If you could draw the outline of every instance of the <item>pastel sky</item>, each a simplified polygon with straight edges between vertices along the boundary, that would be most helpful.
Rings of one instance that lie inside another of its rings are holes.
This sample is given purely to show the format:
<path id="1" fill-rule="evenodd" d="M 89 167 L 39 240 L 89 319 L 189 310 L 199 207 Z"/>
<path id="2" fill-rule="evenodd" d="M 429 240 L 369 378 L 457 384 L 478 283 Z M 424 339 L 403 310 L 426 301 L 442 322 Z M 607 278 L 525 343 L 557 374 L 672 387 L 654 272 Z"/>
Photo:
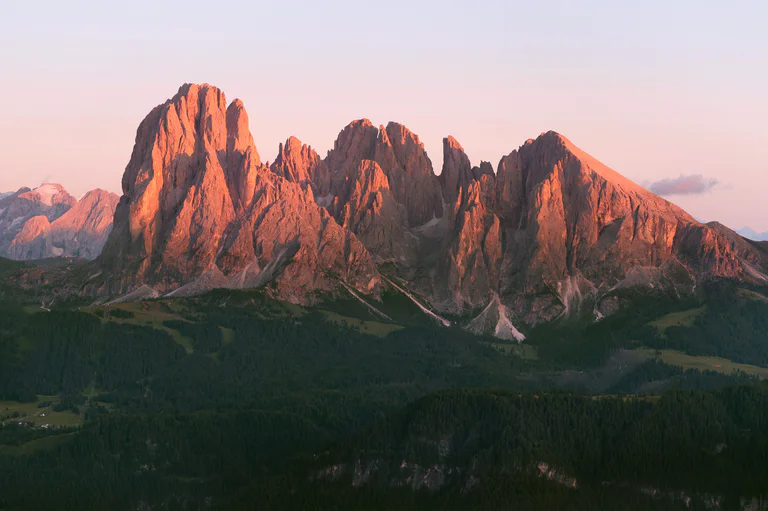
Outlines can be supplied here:
<path id="1" fill-rule="evenodd" d="M 768 230 L 768 1 L 691 0 L 628 2 L 604 1 L 338 1 L 162 1 L 1 0 L 0 23 L 0 192 L 50 181 L 62 183 L 75 196 L 97 186 L 119 193 L 121 176 L 130 155 L 137 126 L 150 109 L 173 95 L 183 82 L 209 82 L 222 88 L 229 99 L 242 98 L 249 113 L 252 131 L 263 160 L 273 160 L 280 142 L 293 134 L 325 155 L 342 127 L 355 118 L 367 117 L 379 125 L 395 119 L 419 134 L 439 173 L 442 158 L 441 139 L 450 133 L 460 141 L 475 164 L 484 159 L 494 163 L 528 139 L 550 129 L 562 133 L 587 152 L 638 183 L 668 192 L 692 192 L 668 197 L 701 219 Z"/>

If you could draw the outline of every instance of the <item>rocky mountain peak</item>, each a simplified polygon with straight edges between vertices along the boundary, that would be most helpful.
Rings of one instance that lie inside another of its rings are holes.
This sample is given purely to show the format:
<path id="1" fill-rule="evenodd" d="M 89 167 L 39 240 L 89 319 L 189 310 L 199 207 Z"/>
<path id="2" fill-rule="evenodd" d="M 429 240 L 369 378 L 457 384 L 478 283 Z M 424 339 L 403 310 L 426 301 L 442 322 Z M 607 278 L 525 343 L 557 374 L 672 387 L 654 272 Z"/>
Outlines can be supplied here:
<path id="1" fill-rule="evenodd" d="M 158 292 L 191 293 L 212 287 L 239 287 L 261 285 L 271 281 L 281 282 L 277 292 L 301 300 L 312 300 L 312 291 L 319 289 L 330 291 L 339 283 L 328 275 L 338 275 L 356 288 L 375 293 L 378 285 L 378 274 L 362 244 L 350 233 L 345 231 L 315 202 L 312 191 L 288 179 L 301 176 L 297 169 L 316 158 L 309 149 L 290 140 L 281 150 L 280 163 L 270 172 L 261 163 L 248 127 L 248 120 L 243 103 L 237 100 L 227 107 L 224 93 L 212 86 L 187 84 L 171 99 L 154 109 L 140 125 L 133 152 L 123 178 L 123 194 L 115 216 L 115 224 L 102 255 L 101 264 L 109 273 L 107 284 L 111 292 L 125 292 L 147 284 Z M 357 127 L 348 129 L 353 139 Z"/>
<path id="2" fill-rule="evenodd" d="M 210 85 L 186 84 L 170 99 L 154 108 L 138 127 L 134 149 L 123 176 L 123 190 L 99 264 L 104 274 L 87 285 L 94 293 L 121 294 L 151 288 L 151 294 L 181 296 L 218 288 L 267 287 L 276 297 L 310 303 L 317 292 L 334 294 L 343 287 L 376 296 L 382 283 L 375 263 L 387 263 L 387 271 L 439 312 L 463 313 L 485 310 L 471 328 L 520 340 L 516 327 L 573 315 L 604 316 L 617 307 L 619 291 L 629 287 L 680 296 L 694 293 L 699 282 L 714 278 L 731 278 L 752 282 L 768 283 L 768 251 L 718 224 L 702 225 L 684 211 L 612 170 L 554 131 L 544 133 L 501 158 L 495 171 L 488 161 L 475 166 L 454 137 L 443 139 L 443 168 L 438 177 L 419 137 L 399 122 L 377 127 L 368 119 L 355 120 L 342 129 L 325 159 L 295 137 L 288 137 L 269 168 L 263 164 L 250 131 L 246 107 L 237 99 L 228 104 L 222 91 Z M 0 197 L 0 252 L 27 258 L 70 253 L 93 258 L 109 226 L 115 196 L 96 190 L 77 202 L 55 184 Z"/>
<path id="3" fill-rule="evenodd" d="M 394 260 L 400 262 L 408 261 L 412 256 L 413 247 L 404 227 L 407 222 L 407 212 L 405 207 L 398 203 L 390 187 L 390 181 L 376 161 L 363 159 L 348 180 L 346 188 L 334 203 L 335 215 L 340 225 L 354 233 L 371 253 L 377 262 Z"/>
<path id="4" fill-rule="evenodd" d="M 19 193 L 8 195 L 0 205 L 0 255 L 19 260 L 40 259 L 60 256 L 77 257 L 92 259 L 98 256 L 111 228 L 113 215 L 119 198 L 115 195 L 100 189 L 89 191 L 79 201 L 67 193 L 61 185 L 44 184 L 33 190 L 24 187 Z"/>
<path id="5" fill-rule="evenodd" d="M 249 122 L 248 115 L 241 100 L 235 99 L 226 109 L 226 169 L 225 176 L 235 208 L 241 211 L 247 207 L 253 198 L 253 192 L 258 170 L 263 167 L 249 128 Z M 223 92 L 220 98 L 224 98 Z"/>
<path id="6" fill-rule="evenodd" d="M 494 176 L 493 167 L 490 162 L 485 161 L 481 161 L 480 165 L 472 168 L 473 179 L 480 180 L 484 176 Z"/>
<path id="7" fill-rule="evenodd" d="M 326 164 L 331 171 L 332 179 L 336 182 L 345 181 L 347 177 L 363 159 L 372 159 L 379 134 L 379 130 L 367 119 L 359 119 L 352 122 L 341 131 L 336 140 L 332 149 L 325 160 Z"/>
<path id="8" fill-rule="evenodd" d="M 278 154 L 270 168 L 272 172 L 283 177 L 290 182 L 303 183 L 311 185 L 318 200 L 327 199 L 330 189 L 330 174 L 325 163 L 311 147 L 301 142 L 298 138 L 290 136 L 285 143 L 280 143 Z"/>
<path id="9" fill-rule="evenodd" d="M 75 204 L 77 200 L 68 193 L 61 184 L 51 183 L 45 183 L 36 188 L 20 193 L 18 198 L 37 203 L 43 206 L 53 207 L 59 205 L 70 207 Z"/>
<path id="10" fill-rule="evenodd" d="M 504 218 L 512 225 L 518 225 L 521 219 L 521 208 L 525 202 L 522 168 L 522 162 L 516 149 L 509 154 L 501 158 L 497 167 L 496 180 L 496 199 L 499 209 L 499 214 Z"/>
<path id="11" fill-rule="evenodd" d="M 442 201 L 439 183 L 423 145 L 417 135 L 401 124 L 391 122 L 377 129 L 367 118 L 350 123 L 341 133 L 325 161 L 332 177 L 331 194 L 338 199 L 342 194 L 346 182 L 355 171 L 360 162 L 367 160 L 375 161 L 387 178 L 394 200 L 406 210 L 405 222 L 401 229 L 406 229 L 423 224 L 443 215 Z"/>
<path id="12" fill-rule="evenodd" d="M 387 175 L 396 201 L 405 206 L 407 212 L 408 226 L 413 227 L 443 216 L 442 202 L 439 181 L 434 173 L 431 161 L 417 135 L 401 124 L 391 122 L 384 128 L 380 129 L 380 136 L 374 157 Z"/>
<path id="13" fill-rule="evenodd" d="M 451 203 L 455 202 L 461 189 L 469 184 L 473 179 L 472 167 L 469 158 L 462 147 L 454 137 L 450 136 L 443 139 L 443 164 L 442 171 L 439 177 L 442 187 L 443 196 L 446 202 Z"/>

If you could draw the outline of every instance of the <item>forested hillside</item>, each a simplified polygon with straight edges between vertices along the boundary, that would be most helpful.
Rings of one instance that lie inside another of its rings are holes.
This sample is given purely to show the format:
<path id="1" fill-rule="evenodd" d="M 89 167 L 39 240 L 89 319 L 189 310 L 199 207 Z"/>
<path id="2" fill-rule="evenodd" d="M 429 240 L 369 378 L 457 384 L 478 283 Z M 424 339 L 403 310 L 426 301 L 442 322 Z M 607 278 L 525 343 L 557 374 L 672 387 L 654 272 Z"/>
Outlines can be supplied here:
<path id="1" fill-rule="evenodd" d="M 408 300 L 394 293 L 379 304 L 388 320 L 353 298 L 308 308 L 274 300 L 261 291 L 216 291 L 201 297 L 102 305 L 68 301 L 41 304 L 35 294 L 1 281 L 0 292 L 0 509 L 487 509 L 593 509 L 621 502 L 625 509 L 696 509 L 717 501 L 722 509 L 739 508 L 742 498 L 765 496 L 768 392 L 762 383 L 768 302 L 762 289 L 714 288 L 698 301 L 652 303 L 596 322 L 565 321 L 531 331 L 523 345 L 468 333 L 461 325 L 439 327 Z M 684 355 L 703 364 L 688 366 Z M 721 366 L 731 359 L 736 372 Z M 14 262 L 2 271 L 18 271 Z"/>

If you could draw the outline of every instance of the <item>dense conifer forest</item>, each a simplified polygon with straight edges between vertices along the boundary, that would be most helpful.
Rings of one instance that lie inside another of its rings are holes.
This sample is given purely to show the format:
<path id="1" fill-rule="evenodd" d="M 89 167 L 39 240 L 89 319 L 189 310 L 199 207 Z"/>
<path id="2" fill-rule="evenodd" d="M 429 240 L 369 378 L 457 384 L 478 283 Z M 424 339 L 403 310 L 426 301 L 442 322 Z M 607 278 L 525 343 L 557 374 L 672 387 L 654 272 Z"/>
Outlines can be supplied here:
<path id="1" fill-rule="evenodd" d="M 381 305 L 394 320 L 385 322 L 359 303 L 338 301 L 304 309 L 269 299 L 263 292 L 214 292 L 205 297 L 100 306 L 68 301 L 47 310 L 23 291 L 2 284 L 0 296 L 0 509 L 598 509 L 680 509 L 743 508 L 746 499 L 768 496 L 768 389 L 758 373 L 703 370 L 666 363 L 661 356 L 637 357 L 638 347 L 657 354 L 670 350 L 752 364 L 757 371 L 766 365 L 768 303 L 754 297 L 765 291 L 719 287 L 699 302 L 659 302 L 600 321 L 557 323 L 531 331 L 524 346 L 470 334 L 460 327 L 438 328 L 393 296 Z"/>

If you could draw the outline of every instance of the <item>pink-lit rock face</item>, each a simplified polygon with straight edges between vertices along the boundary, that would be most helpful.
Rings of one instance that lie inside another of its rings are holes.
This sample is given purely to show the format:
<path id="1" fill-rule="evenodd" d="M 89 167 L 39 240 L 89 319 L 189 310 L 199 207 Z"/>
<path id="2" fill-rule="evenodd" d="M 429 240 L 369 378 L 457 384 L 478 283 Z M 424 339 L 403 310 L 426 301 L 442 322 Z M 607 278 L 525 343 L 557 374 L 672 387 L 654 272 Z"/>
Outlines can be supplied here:
<path id="1" fill-rule="evenodd" d="M 455 138 L 449 136 L 443 140 L 443 166 L 440 178 L 444 197 L 447 203 L 452 203 L 456 201 L 462 189 L 466 187 L 473 181 L 474 177 L 469 159 L 464 150 Z"/>
<path id="2" fill-rule="evenodd" d="M 114 214 L 119 198 L 116 194 L 102 190 L 96 189 L 87 193 L 69 210 L 51 224 L 51 242 L 54 253 L 61 251 L 62 255 L 94 259 L 99 256 L 111 230 Z"/>
<path id="3" fill-rule="evenodd" d="M 125 293 L 146 284 L 161 292 L 189 293 L 217 287 L 254 287 L 270 283 L 278 296 L 298 302 L 310 301 L 314 291 L 335 291 L 341 281 L 363 293 L 376 294 L 381 286 L 376 263 L 383 263 L 437 310 L 464 313 L 496 302 L 506 321 L 542 322 L 566 314 L 603 314 L 616 309 L 620 301 L 610 293 L 619 288 L 640 287 L 685 295 L 694 291 L 698 283 L 715 276 L 768 282 L 766 252 L 718 224 L 702 225 L 684 211 L 611 170 L 555 132 L 547 132 L 501 158 L 495 172 L 487 161 L 474 166 L 456 139 L 445 138 L 443 172 L 437 177 L 417 135 L 396 122 L 377 128 L 367 119 L 356 120 L 343 129 L 325 160 L 293 136 L 286 140 L 269 168 L 261 162 L 248 127 L 248 117 L 240 100 L 227 105 L 223 92 L 209 85 L 184 85 L 175 97 L 154 109 L 139 126 L 134 150 L 123 178 L 123 195 L 100 263 L 106 278 L 100 292 Z M 50 226 L 36 219 L 23 238 L 55 240 Z"/>
<path id="4" fill-rule="evenodd" d="M 441 193 L 438 179 L 435 175 L 430 161 L 419 138 L 404 126 L 393 122 L 377 129 L 368 119 L 362 119 L 351 123 L 341 132 L 325 161 L 327 167 L 330 171 L 332 183 L 331 191 L 337 197 L 346 186 L 346 181 L 357 169 L 360 162 L 364 160 L 375 161 L 387 179 L 389 187 L 396 202 L 404 207 L 407 213 L 404 229 L 421 225 L 443 215 Z"/>
<path id="5" fill-rule="evenodd" d="M 326 197 L 330 191 L 330 174 L 325 163 L 311 147 L 302 143 L 295 137 L 291 136 L 284 144 L 280 144 L 278 155 L 270 167 L 273 173 L 283 177 L 290 182 L 308 184 L 312 186 L 316 197 Z"/>
<path id="6" fill-rule="evenodd" d="M 447 200 L 455 189 L 457 195 L 452 208 L 453 227 L 452 238 L 443 245 L 446 252 L 440 271 L 428 288 L 444 309 L 459 311 L 479 307 L 496 292 L 530 322 L 591 306 L 610 290 L 632 275 L 632 285 L 680 287 L 690 293 L 696 281 L 714 276 L 759 280 L 763 275 L 766 257 L 736 234 L 720 225 L 702 225 L 678 207 L 640 187 L 577 148 L 563 136 L 549 131 L 501 159 L 495 176 L 484 171 L 469 173 L 469 163 L 459 145 L 452 139 L 446 139 L 443 185 Z M 646 277 L 639 279 L 637 269 L 644 269 Z M 526 297 L 539 297 L 533 312 L 534 301 Z M 448 282 L 447 288 L 441 288 L 441 282 Z"/>
<path id="7" fill-rule="evenodd" d="M 52 252 L 50 237 L 51 224 L 45 216 L 40 215 L 33 217 L 26 222 L 21 230 L 12 241 L 8 250 L 8 254 L 11 259 L 21 260 L 36 259 L 40 259 Z"/>
<path id="8" fill-rule="evenodd" d="M 111 274 L 109 291 L 123 293 L 147 283 L 163 293 L 191 285 L 204 274 L 220 273 L 228 286 L 243 287 L 274 281 L 280 296 L 297 301 L 310 301 L 314 290 L 333 290 L 337 283 L 331 275 L 366 293 L 375 293 L 378 288 L 378 274 L 367 251 L 354 235 L 337 224 L 326 210 L 317 205 L 311 187 L 275 174 L 261 163 L 247 124 L 247 116 L 241 102 L 236 100 L 228 107 L 223 93 L 213 86 L 187 84 L 171 99 L 154 109 L 140 125 L 131 159 L 123 177 L 123 196 L 117 209 L 114 227 L 102 255 L 101 264 Z"/>
<path id="9" fill-rule="evenodd" d="M 100 190 L 90 191 L 79 201 L 67 193 L 61 185 L 44 184 L 33 190 L 23 189 L 0 200 L 0 255 L 19 260 L 39 259 L 62 256 L 93 259 L 98 256 L 111 229 L 112 221 L 118 197 L 114 194 Z"/>

